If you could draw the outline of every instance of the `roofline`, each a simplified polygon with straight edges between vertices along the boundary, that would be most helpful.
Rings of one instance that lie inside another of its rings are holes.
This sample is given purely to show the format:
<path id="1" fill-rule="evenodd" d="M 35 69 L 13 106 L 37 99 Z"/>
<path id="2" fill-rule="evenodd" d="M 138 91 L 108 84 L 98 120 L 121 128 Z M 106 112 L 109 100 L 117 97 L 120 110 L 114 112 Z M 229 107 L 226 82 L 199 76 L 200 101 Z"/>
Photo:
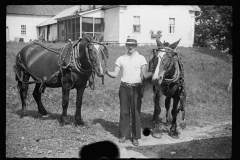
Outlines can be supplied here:
<path id="1" fill-rule="evenodd" d="M 54 17 L 56 15 L 42 15 L 30 14 L 26 14 L 12 13 L 5 13 L 7 14 L 20 15 L 24 15 L 37 16 L 41 16 Z"/>
<path id="2" fill-rule="evenodd" d="M 201 10 L 201 8 L 197 5 L 190 5 L 189 4 L 190 8 L 189 10 L 194 11 L 196 11 L 200 12 Z M 195 9 L 191 6 L 194 6 L 198 9 Z"/>
<path id="3" fill-rule="evenodd" d="M 81 16 L 84 14 L 85 14 L 97 11 L 103 9 L 101 8 L 96 8 L 96 9 L 82 12 L 79 13 L 80 17 Z"/>
<path id="4" fill-rule="evenodd" d="M 117 7 L 121 5 L 106 5 L 104 6 L 100 7 L 104 10 Z"/>
<path id="5" fill-rule="evenodd" d="M 57 20 L 57 21 L 71 18 L 79 17 L 84 15 L 85 14 L 86 14 L 100 10 L 102 10 L 102 8 L 98 8 L 96 9 L 87 11 L 81 12 L 77 14 L 63 17 L 58 18 L 54 19 Z"/>
<path id="6" fill-rule="evenodd" d="M 80 17 L 82 15 L 76 14 L 75 15 L 71 15 L 63 17 L 58 18 L 54 19 L 58 21 L 67 19 L 71 18 Z"/>

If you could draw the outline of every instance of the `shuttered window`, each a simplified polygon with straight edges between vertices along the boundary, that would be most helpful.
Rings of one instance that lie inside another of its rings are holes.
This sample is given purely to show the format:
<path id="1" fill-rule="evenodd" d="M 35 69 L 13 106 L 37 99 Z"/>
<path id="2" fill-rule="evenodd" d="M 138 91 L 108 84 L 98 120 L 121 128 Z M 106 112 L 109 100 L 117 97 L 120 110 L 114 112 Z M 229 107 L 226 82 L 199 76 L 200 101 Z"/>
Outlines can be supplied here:
<path id="1" fill-rule="evenodd" d="M 140 22 L 140 16 L 134 16 L 133 19 L 133 32 L 137 32 L 140 33 L 140 25 L 141 27 Z"/>

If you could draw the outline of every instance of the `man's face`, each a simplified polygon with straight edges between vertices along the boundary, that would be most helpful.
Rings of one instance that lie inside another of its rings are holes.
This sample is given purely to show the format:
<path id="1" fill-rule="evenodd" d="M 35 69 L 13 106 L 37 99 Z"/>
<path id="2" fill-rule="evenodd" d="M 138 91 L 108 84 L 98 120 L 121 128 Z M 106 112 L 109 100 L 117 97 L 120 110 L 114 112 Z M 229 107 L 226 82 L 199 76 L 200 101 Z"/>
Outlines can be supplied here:
<path id="1" fill-rule="evenodd" d="M 135 44 L 126 44 L 128 51 L 128 52 L 133 53 L 134 52 L 137 45 Z"/>

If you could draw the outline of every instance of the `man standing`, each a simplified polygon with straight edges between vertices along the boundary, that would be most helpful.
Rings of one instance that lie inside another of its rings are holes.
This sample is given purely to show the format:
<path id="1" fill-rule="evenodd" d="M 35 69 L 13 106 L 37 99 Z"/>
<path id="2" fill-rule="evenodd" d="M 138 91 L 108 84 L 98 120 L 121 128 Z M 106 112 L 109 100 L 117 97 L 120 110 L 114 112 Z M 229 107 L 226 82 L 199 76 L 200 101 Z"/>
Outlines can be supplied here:
<path id="1" fill-rule="evenodd" d="M 152 72 L 147 72 L 147 66 L 146 68 L 147 63 L 145 57 L 141 55 L 135 50 L 137 46 L 137 41 L 135 37 L 128 36 L 126 43 L 127 53 L 117 58 L 115 65 L 115 69 L 112 73 L 106 69 L 106 74 L 112 78 L 116 78 L 120 70 L 122 69 L 123 73 L 121 77 L 121 84 L 119 89 L 120 107 L 120 120 L 119 125 L 120 137 L 119 142 L 121 143 L 125 142 L 129 134 L 130 130 L 130 112 L 131 110 L 132 126 L 132 142 L 135 147 L 139 145 L 138 139 L 142 138 L 141 137 L 141 123 L 140 119 L 141 101 L 142 96 L 141 95 L 141 79 L 140 74 L 142 74 L 146 79 L 152 76 Z"/>

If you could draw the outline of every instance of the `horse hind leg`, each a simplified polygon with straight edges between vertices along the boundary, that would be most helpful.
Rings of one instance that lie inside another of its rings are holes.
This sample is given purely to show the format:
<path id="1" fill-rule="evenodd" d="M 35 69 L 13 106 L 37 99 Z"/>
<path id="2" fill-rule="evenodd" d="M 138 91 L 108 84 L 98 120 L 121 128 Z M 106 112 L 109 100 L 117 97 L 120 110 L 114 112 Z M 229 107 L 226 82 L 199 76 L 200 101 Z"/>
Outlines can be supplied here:
<path id="1" fill-rule="evenodd" d="M 68 89 L 64 89 L 66 88 L 62 87 L 62 108 L 63 108 L 61 117 L 60 118 L 60 125 L 63 126 L 66 124 L 69 124 L 69 120 L 67 118 L 67 111 L 69 103 L 69 98 L 70 90 Z"/>
<path id="2" fill-rule="evenodd" d="M 22 114 L 21 112 L 20 118 L 24 118 L 22 117 L 27 116 L 26 109 L 26 100 L 28 89 L 28 84 L 24 83 L 23 82 L 19 80 L 17 76 L 16 75 L 16 79 L 18 82 L 18 88 L 22 104 Z M 23 80 L 24 82 L 28 82 L 30 77 L 30 75 L 24 70 L 20 70 L 20 74 L 23 78 Z"/>
<path id="3" fill-rule="evenodd" d="M 171 121 L 172 123 L 172 118 L 170 116 L 170 112 L 169 114 L 170 109 L 169 111 L 170 107 L 171 97 L 166 97 L 165 101 L 166 115 L 166 125 L 170 125 Z"/>
<path id="4" fill-rule="evenodd" d="M 39 83 L 38 82 L 35 86 L 33 93 L 33 96 L 37 104 L 39 113 L 44 116 L 47 116 L 48 114 L 43 105 L 41 101 L 41 92 L 39 90 L 41 84 Z"/>
<path id="5" fill-rule="evenodd" d="M 173 118 L 170 130 L 170 136 L 174 138 L 178 138 L 179 131 L 178 133 L 177 128 L 177 124 L 176 120 L 177 122 L 177 117 L 178 111 L 177 109 L 180 98 L 178 95 L 176 95 L 172 98 L 174 99 L 173 104 L 173 109 L 172 107 L 171 113 Z"/>

